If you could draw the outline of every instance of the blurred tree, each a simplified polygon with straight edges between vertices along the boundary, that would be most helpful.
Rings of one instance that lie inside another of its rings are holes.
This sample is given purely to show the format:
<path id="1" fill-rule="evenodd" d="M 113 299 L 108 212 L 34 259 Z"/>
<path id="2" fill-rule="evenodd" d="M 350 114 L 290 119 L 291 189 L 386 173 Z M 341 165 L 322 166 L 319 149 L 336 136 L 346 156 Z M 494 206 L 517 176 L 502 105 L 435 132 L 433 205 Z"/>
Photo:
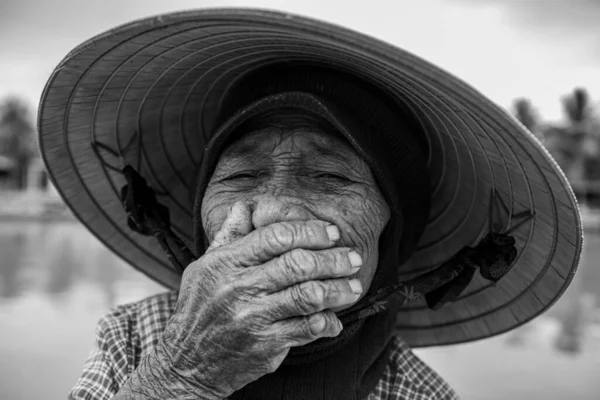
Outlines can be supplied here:
<path id="1" fill-rule="evenodd" d="M 516 118 L 530 131 L 539 139 L 543 138 L 538 129 L 538 116 L 530 100 L 523 98 L 519 98 L 514 101 L 513 106 L 513 112 Z"/>
<path id="2" fill-rule="evenodd" d="M 582 88 L 576 88 L 571 94 L 567 95 L 562 98 L 563 110 L 569 122 L 572 126 L 577 127 L 587 121 L 592 115 L 592 111 L 589 96 L 586 90 Z"/>
<path id="3" fill-rule="evenodd" d="M 600 176 L 600 127 L 594 114 L 588 93 L 585 89 L 577 88 L 571 94 L 564 96 L 562 100 L 563 110 L 567 124 L 546 126 L 543 131 L 544 143 L 547 149 L 553 156 L 565 174 L 572 186 L 578 199 L 582 203 L 586 202 L 590 191 L 597 192 Z"/>
<path id="4" fill-rule="evenodd" d="M 26 186 L 27 170 L 29 164 L 32 158 L 37 156 L 37 152 L 35 138 L 35 130 L 32 118 L 28 107 L 25 102 L 15 97 L 9 97 L 0 102 L 0 156 L 6 160 L 10 161 L 15 165 L 11 169 L 11 174 L 15 184 L 16 188 L 22 189 Z"/>

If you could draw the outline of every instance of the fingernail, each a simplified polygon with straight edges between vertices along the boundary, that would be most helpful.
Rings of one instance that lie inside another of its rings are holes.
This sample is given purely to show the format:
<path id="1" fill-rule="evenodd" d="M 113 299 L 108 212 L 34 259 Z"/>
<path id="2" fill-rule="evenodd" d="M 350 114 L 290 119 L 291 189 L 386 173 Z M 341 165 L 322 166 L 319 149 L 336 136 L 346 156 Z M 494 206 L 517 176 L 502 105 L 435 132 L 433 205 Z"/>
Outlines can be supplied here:
<path id="1" fill-rule="evenodd" d="M 362 293 L 363 290 L 362 285 L 359 279 L 351 279 L 350 281 L 349 279 L 349 284 L 353 293 L 356 294 L 358 294 Z"/>
<path id="2" fill-rule="evenodd" d="M 340 239 L 340 233 L 338 227 L 334 225 L 330 225 L 326 227 L 326 229 L 329 239 L 333 242 L 334 242 Z"/>
<path id="3" fill-rule="evenodd" d="M 344 328 L 342 323 L 338 318 L 337 322 L 339 330 L 338 329 L 338 334 L 341 333 L 341 332 Z"/>
<path id="4" fill-rule="evenodd" d="M 355 251 L 353 250 L 348 253 L 348 257 L 352 267 L 357 268 L 361 266 L 362 264 L 362 260 L 361 256 Z"/>

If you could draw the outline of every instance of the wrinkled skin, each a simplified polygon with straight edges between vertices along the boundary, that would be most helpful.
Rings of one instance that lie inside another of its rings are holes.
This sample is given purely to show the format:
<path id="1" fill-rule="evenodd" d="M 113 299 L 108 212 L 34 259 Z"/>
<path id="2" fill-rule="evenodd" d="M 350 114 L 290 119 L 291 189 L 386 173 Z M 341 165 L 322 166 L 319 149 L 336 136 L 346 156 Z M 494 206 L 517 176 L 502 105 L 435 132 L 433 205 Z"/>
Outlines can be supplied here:
<path id="1" fill-rule="evenodd" d="M 189 266 L 183 276 L 176 312 L 169 322 L 157 349 L 143 361 L 116 398 L 221 399 L 266 374 L 276 370 L 292 347 L 305 345 L 319 338 L 337 336 L 343 327 L 333 312 L 349 307 L 367 292 L 376 270 L 378 259 L 378 239 L 389 219 L 390 212 L 367 165 L 344 140 L 303 124 L 293 127 L 274 128 L 248 133 L 229 146 L 222 154 L 206 191 L 201 208 L 203 226 L 211 244 L 205 255 Z M 362 258 L 359 266 L 350 254 L 352 249 Z M 337 226 L 340 239 L 328 236 Z"/>
<path id="2" fill-rule="evenodd" d="M 202 207 L 202 223 L 210 242 L 224 221 L 232 204 L 236 201 L 248 202 L 254 209 L 251 218 L 252 228 L 260 228 L 275 222 L 318 219 L 332 223 L 340 228 L 341 236 L 338 246 L 346 246 L 356 250 L 363 259 L 363 265 L 357 276 L 367 290 L 376 270 L 378 259 L 378 239 L 389 218 L 389 211 L 368 166 L 343 139 L 301 129 L 288 132 L 276 128 L 266 132 L 259 132 L 248 135 L 232 145 L 222 155 L 206 192 Z M 334 150 L 338 155 L 320 154 L 319 150 L 326 152 Z"/>

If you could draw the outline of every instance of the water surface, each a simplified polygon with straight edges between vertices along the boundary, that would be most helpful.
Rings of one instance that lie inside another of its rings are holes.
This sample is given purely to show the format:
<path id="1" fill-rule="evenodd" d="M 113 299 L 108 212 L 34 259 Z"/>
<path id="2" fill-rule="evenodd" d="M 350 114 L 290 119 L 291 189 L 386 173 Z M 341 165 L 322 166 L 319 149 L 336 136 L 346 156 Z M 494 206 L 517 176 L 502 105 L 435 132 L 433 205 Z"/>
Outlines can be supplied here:
<path id="1" fill-rule="evenodd" d="M 99 317 L 117 304 L 133 301 L 164 291 L 162 287 L 123 263 L 105 249 L 81 226 L 73 222 L 60 223 L 10 222 L 0 220 L 0 400 L 43 399 L 64 399 L 80 373 L 84 361 L 93 345 L 95 325 Z M 580 354 L 571 354 L 557 351 L 555 343 L 562 324 L 550 314 L 518 330 L 503 336 L 470 344 L 423 350 L 416 352 L 445 377 L 465 399 L 487 400 L 524 399 L 588 400 L 597 399 L 600 392 L 600 336 L 597 328 L 588 325 Z M 595 265 L 585 269 L 584 290 L 589 292 L 600 291 L 598 269 Z M 588 236 L 587 241 L 599 251 L 598 257 L 591 258 L 600 263 L 600 238 Z"/>

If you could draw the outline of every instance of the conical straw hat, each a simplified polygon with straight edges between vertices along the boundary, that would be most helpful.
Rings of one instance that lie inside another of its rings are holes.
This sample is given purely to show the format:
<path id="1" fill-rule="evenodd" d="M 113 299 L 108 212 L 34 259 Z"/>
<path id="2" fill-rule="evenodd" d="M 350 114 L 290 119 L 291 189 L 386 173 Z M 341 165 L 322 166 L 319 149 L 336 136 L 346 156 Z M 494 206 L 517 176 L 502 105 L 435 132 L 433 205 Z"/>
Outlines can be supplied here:
<path id="1" fill-rule="evenodd" d="M 170 288 L 177 288 L 180 278 L 153 237 L 144 237 L 130 230 L 118 193 L 125 182 L 121 175 L 100 162 L 90 143 L 102 143 L 99 153 L 105 162 L 120 167 L 124 161 L 107 149 L 120 153 L 134 140 L 137 151 L 124 152 L 125 161 L 132 163 L 160 194 L 160 201 L 170 208 L 173 229 L 191 248 L 194 167 L 202 162 L 204 149 L 214 130 L 220 103 L 234 82 L 251 71 L 274 62 L 302 60 L 329 64 L 385 88 L 392 97 L 419 118 L 429 151 L 428 165 L 432 184 L 432 207 L 428 224 L 416 253 L 400 273 L 403 280 L 438 266 L 466 246 L 475 246 L 488 232 L 489 197 L 493 188 L 504 198 L 508 211 L 506 226 L 513 224 L 509 217 L 524 210 L 535 210 L 535 217 L 515 232 L 518 254 L 512 270 L 495 285 L 477 275 L 458 300 L 435 312 L 420 301 L 402 309 L 398 321 L 398 331 L 411 346 L 441 345 L 479 339 L 510 330 L 542 313 L 562 295 L 576 270 L 582 246 L 582 229 L 577 203 L 565 176 L 543 146 L 511 116 L 461 80 L 413 55 L 376 39 L 327 23 L 276 12 L 245 9 L 212 9 L 175 13 L 136 21 L 94 37 L 72 51 L 54 71 L 43 94 L 39 115 L 40 147 L 52 181 L 78 219 L 90 229 L 105 245 L 137 269 Z"/>

